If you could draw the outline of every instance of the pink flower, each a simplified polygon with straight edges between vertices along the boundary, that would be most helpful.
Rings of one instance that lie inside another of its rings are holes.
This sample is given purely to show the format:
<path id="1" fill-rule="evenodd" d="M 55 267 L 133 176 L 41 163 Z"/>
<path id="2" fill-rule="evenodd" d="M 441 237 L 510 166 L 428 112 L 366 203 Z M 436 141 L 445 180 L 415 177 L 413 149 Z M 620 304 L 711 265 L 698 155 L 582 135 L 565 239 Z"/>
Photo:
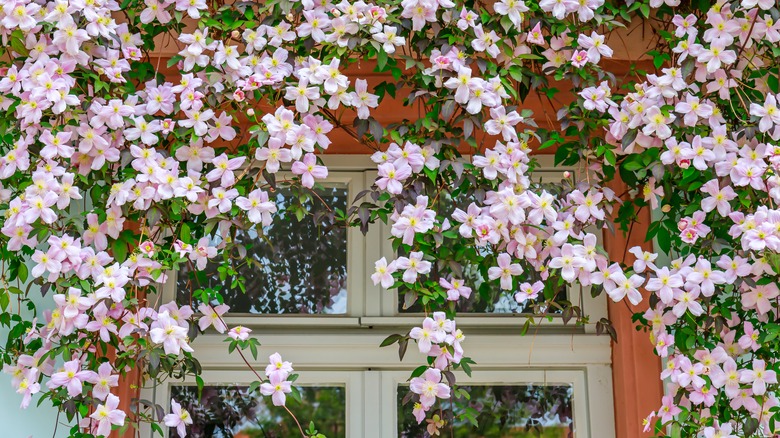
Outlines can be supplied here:
<path id="1" fill-rule="evenodd" d="M 741 301 L 743 306 L 748 309 L 756 309 L 760 315 L 768 314 L 773 308 L 773 303 L 780 293 L 776 284 L 771 283 L 764 285 L 758 285 L 752 288 L 748 286 L 748 291 L 742 293 Z"/>
<path id="2" fill-rule="evenodd" d="M 260 390 L 261 394 L 265 396 L 272 396 L 272 402 L 274 406 L 284 406 L 286 401 L 286 394 L 292 392 L 291 382 L 285 380 L 285 377 L 278 373 L 274 373 L 269 376 L 269 382 L 261 383 Z"/>
<path id="3" fill-rule="evenodd" d="M 108 314 L 108 310 L 104 303 L 100 302 L 93 310 L 93 316 L 94 320 L 90 321 L 86 326 L 86 330 L 90 332 L 99 332 L 99 335 L 102 341 L 109 342 L 111 338 L 110 333 L 117 334 L 117 328 L 112 318 Z"/>
<path id="4" fill-rule="evenodd" d="M 426 354 L 431 350 L 433 343 L 443 343 L 446 337 L 446 331 L 440 330 L 436 322 L 431 317 L 426 317 L 423 321 L 422 327 L 413 327 L 409 334 L 410 338 L 416 340 L 418 344 L 418 348 L 421 353 Z"/>
<path id="5" fill-rule="evenodd" d="M 589 60 L 588 53 L 583 50 L 578 51 L 574 51 L 571 60 L 573 66 L 579 68 L 583 67 Z"/>
<path id="6" fill-rule="evenodd" d="M 422 403 L 418 402 L 416 402 L 413 407 L 413 415 L 419 424 L 420 423 L 425 419 L 427 410 L 430 408 L 425 406 Z"/>
<path id="7" fill-rule="evenodd" d="M 574 247 L 570 244 L 567 243 L 562 246 L 559 257 L 555 257 L 549 262 L 548 266 L 552 268 L 561 269 L 561 275 L 564 280 L 571 282 L 575 279 L 576 273 L 575 269 L 583 266 L 584 261 L 574 253 Z"/>
<path id="8" fill-rule="evenodd" d="M 186 435 L 186 427 L 193 423 L 192 417 L 187 410 L 181 408 L 181 405 L 172 399 L 171 402 L 171 413 L 164 416 L 163 420 L 165 425 L 172 428 L 176 428 L 180 438 L 184 438 Z"/>
<path id="9" fill-rule="evenodd" d="M 740 376 L 740 383 L 752 383 L 753 394 L 758 395 L 763 395 L 766 391 L 766 385 L 778 383 L 776 372 L 772 370 L 767 370 L 765 361 L 760 359 L 754 359 L 752 363 L 753 367 L 752 369 L 743 370 Z"/>
<path id="10" fill-rule="evenodd" d="M 519 264 L 515 263 L 511 263 L 511 255 L 502 252 L 497 259 L 498 267 L 490 267 L 488 270 L 488 275 L 490 280 L 494 280 L 500 278 L 500 288 L 506 290 L 511 290 L 513 287 L 513 277 L 522 274 L 523 270 Z"/>
<path id="11" fill-rule="evenodd" d="M 735 398 L 740 392 L 740 373 L 735 362 L 732 358 L 728 358 L 723 365 L 722 369 L 717 365 L 712 368 L 710 375 L 713 385 L 717 388 L 724 387 L 725 394 L 730 398 Z"/>
<path id="12" fill-rule="evenodd" d="M 532 284 L 525 282 L 519 285 L 519 290 L 514 297 L 517 302 L 521 304 L 525 303 L 527 301 L 532 301 L 537 299 L 540 293 L 544 289 L 544 285 L 541 281 L 537 281 Z"/>
<path id="13" fill-rule="evenodd" d="M 209 326 L 213 325 L 216 330 L 220 333 L 224 333 L 227 328 L 221 316 L 229 310 L 229 306 L 225 304 L 214 306 L 207 304 L 200 304 L 198 309 L 203 315 L 198 322 L 199 328 L 204 332 Z"/>
<path id="14" fill-rule="evenodd" d="M 210 182 L 220 180 L 221 187 L 231 187 L 235 182 L 234 171 L 241 167 L 246 158 L 242 156 L 230 159 L 224 153 L 213 159 L 212 164 L 216 167 L 206 174 L 206 179 Z"/>
<path id="15" fill-rule="evenodd" d="M 108 394 L 105 404 L 98 405 L 94 412 L 90 416 L 93 420 L 97 421 L 96 435 L 101 436 L 108 436 L 111 431 L 113 425 L 120 426 L 124 425 L 126 414 L 122 410 L 118 409 L 119 402 L 119 398 L 112 394 Z"/>
<path id="16" fill-rule="evenodd" d="M 731 211 L 731 206 L 728 201 L 735 199 L 737 195 L 731 187 L 727 186 L 722 189 L 719 188 L 719 183 L 717 179 L 713 179 L 704 184 L 701 189 L 702 191 L 710 196 L 701 201 L 702 211 L 709 212 L 717 208 L 719 215 L 726 217 Z"/>
<path id="17" fill-rule="evenodd" d="M 190 260 L 196 263 L 197 270 L 201 270 L 205 269 L 209 259 L 215 257 L 217 254 L 217 247 L 210 246 L 209 237 L 202 237 L 197 243 L 197 244 L 189 254 Z"/>
<path id="18" fill-rule="evenodd" d="M 398 167 L 393 163 L 387 163 L 379 164 L 378 169 L 378 175 L 379 177 L 376 182 L 378 187 L 383 190 L 387 190 L 389 193 L 397 195 L 401 193 L 403 189 L 403 181 L 411 175 L 412 171 L 411 167 L 406 164 L 403 164 Z"/>
<path id="19" fill-rule="evenodd" d="M 673 419 L 675 415 L 676 415 L 683 411 L 673 403 L 674 396 L 670 394 L 663 397 L 662 400 L 662 407 L 658 411 L 658 415 L 663 423 L 669 422 Z"/>
<path id="20" fill-rule="evenodd" d="M 83 382 L 88 382 L 94 380 L 96 374 L 92 371 L 86 370 L 81 370 L 81 363 L 76 359 L 64 363 L 63 370 L 52 375 L 50 380 L 47 385 L 51 390 L 59 387 L 66 386 L 69 397 L 74 397 L 81 395 Z"/>
<path id="21" fill-rule="evenodd" d="M 751 349 L 754 351 L 758 350 L 760 346 L 757 342 L 760 335 L 760 331 L 755 329 L 751 322 L 747 321 L 744 325 L 744 329 L 745 333 L 738 341 L 740 347 L 745 350 Z"/>
<path id="22" fill-rule="evenodd" d="M 110 393 L 110 388 L 118 386 L 119 375 L 112 375 L 113 367 L 109 362 L 104 362 L 99 366 L 98 371 L 92 378 L 90 381 L 94 386 L 93 387 L 92 395 L 99 400 L 106 400 L 106 398 Z"/>
<path id="23" fill-rule="evenodd" d="M 282 376 L 280 380 L 286 379 L 289 374 L 293 372 L 293 368 L 291 363 L 287 361 L 284 361 L 279 353 L 275 353 L 269 356 L 269 365 L 266 366 L 265 371 L 266 376 L 270 377 L 274 375 Z"/>
<path id="24" fill-rule="evenodd" d="M 327 177 L 328 171 L 326 167 L 317 164 L 317 159 L 315 155 L 311 153 L 304 154 L 303 161 L 297 161 L 293 163 L 291 170 L 294 174 L 301 175 L 301 180 L 303 187 L 312 188 L 314 184 L 314 179 L 323 179 Z"/>
<path id="25" fill-rule="evenodd" d="M 67 295 L 61 294 L 55 294 L 53 298 L 55 302 L 61 309 L 65 318 L 73 318 L 88 309 L 95 304 L 95 300 L 91 298 L 82 296 L 79 289 L 71 287 L 68 291 Z"/>
<path id="26" fill-rule="evenodd" d="M 179 354 L 181 350 L 192 352 L 193 350 L 187 343 L 187 329 L 179 325 L 169 314 L 167 310 L 157 315 L 157 320 L 152 325 L 149 333 L 152 341 L 157 344 L 162 344 L 166 354 Z"/>
<path id="27" fill-rule="evenodd" d="M 391 287 L 395 281 L 392 275 L 396 270 L 396 267 L 394 263 L 388 264 L 385 257 L 383 257 L 375 262 L 375 272 L 371 275 L 371 279 L 374 285 L 381 284 L 382 287 L 386 289 Z"/>
<path id="28" fill-rule="evenodd" d="M 272 221 L 271 215 L 277 211 L 277 207 L 275 203 L 269 200 L 268 193 L 260 189 L 256 189 L 249 193 L 247 197 L 240 196 L 236 200 L 236 205 L 243 210 L 247 212 L 247 218 L 253 223 L 260 223 L 264 226 L 270 225 Z"/>
<path id="29" fill-rule="evenodd" d="M 24 372 L 22 377 L 16 386 L 16 393 L 23 396 L 20 407 L 25 410 L 29 405 L 34 394 L 40 392 L 40 385 L 38 382 L 38 372 L 34 367 Z"/>
<path id="30" fill-rule="evenodd" d="M 394 262 L 396 267 L 404 270 L 402 278 L 405 283 L 413 283 L 417 280 L 418 274 L 426 274 L 430 271 L 432 264 L 430 262 L 423 260 L 423 252 L 411 252 L 408 258 L 406 257 L 400 257 Z"/>
<path id="31" fill-rule="evenodd" d="M 445 383 L 441 382 L 441 371 L 434 368 L 430 368 L 425 371 L 421 377 L 413 378 L 410 383 L 410 390 L 414 393 L 420 395 L 420 401 L 422 405 L 429 408 L 435 403 L 437 397 L 442 399 L 446 399 L 450 397 L 450 387 Z"/>
<path id="32" fill-rule="evenodd" d="M 243 341 L 247 340 L 252 330 L 248 328 L 241 326 L 236 326 L 229 331 L 228 335 L 231 339 Z"/>
<path id="33" fill-rule="evenodd" d="M 439 278 L 439 285 L 446 291 L 447 295 L 447 299 L 451 301 L 457 301 L 461 297 L 466 298 L 466 299 L 470 297 L 472 290 L 471 288 L 465 285 L 463 280 L 457 279 L 452 279 L 449 281 L 444 278 Z"/>

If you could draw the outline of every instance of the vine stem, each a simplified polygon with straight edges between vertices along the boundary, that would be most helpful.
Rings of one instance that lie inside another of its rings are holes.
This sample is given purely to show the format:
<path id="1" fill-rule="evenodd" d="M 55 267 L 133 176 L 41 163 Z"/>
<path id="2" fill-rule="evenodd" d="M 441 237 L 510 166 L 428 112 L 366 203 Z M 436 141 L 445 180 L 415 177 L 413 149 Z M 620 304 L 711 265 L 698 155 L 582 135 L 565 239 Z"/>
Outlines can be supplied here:
<path id="1" fill-rule="evenodd" d="M 241 349 L 236 349 L 236 350 L 243 361 L 250 370 L 259 380 L 261 382 L 266 381 L 249 362 Z M 306 435 L 303 430 L 298 419 L 288 407 L 285 405 L 283 406 L 288 413 L 293 419 L 298 427 L 299 431 L 301 434 L 302 438 L 306 438 Z M 215 313 L 226 328 L 228 326 L 226 322 L 216 311 L 215 307 L 210 303 L 207 304 Z M 189 262 L 191 267 L 191 260 L 190 262 Z"/>

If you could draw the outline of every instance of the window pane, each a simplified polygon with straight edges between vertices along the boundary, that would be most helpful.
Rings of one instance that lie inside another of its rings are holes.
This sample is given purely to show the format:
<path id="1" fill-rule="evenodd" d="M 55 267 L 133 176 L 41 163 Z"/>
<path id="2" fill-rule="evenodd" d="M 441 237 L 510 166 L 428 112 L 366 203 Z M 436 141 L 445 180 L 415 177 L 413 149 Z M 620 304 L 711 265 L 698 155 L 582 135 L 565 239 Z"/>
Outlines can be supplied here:
<path id="1" fill-rule="evenodd" d="M 192 414 L 193 424 L 188 429 L 188 438 L 285 438 L 299 435 L 298 429 L 292 417 L 281 407 L 274 407 L 269 397 L 262 397 L 258 391 L 248 396 L 246 387 L 226 386 L 207 386 L 203 388 L 202 397 L 198 402 L 196 386 L 173 386 L 171 396 Z M 299 405 L 288 396 L 288 404 L 304 426 L 308 426 L 309 421 L 314 421 L 318 431 L 331 438 L 346 437 L 346 402 L 345 387 L 330 387 L 298 386 L 303 403 Z M 172 430 L 170 436 L 179 436 Z"/>
<path id="2" fill-rule="evenodd" d="M 456 310 L 460 313 L 516 314 L 540 314 L 546 312 L 553 314 L 560 314 L 561 310 L 555 307 L 546 308 L 542 307 L 534 307 L 545 302 L 544 297 L 540 294 L 536 300 L 528 300 L 519 304 L 514 297 L 515 292 L 506 291 L 491 287 L 481 287 L 485 282 L 480 278 L 470 283 L 469 279 L 474 277 L 464 275 L 468 286 L 472 287 L 472 294 L 468 299 L 460 298 L 456 304 Z M 418 298 L 410 307 L 406 300 L 405 291 L 399 289 L 398 313 L 424 313 L 423 301 Z M 568 291 L 565 285 L 557 288 L 557 293 L 553 292 L 556 302 L 568 300 Z M 550 278 L 551 282 L 556 280 Z"/>
<path id="3" fill-rule="evenodd" d="M 514 299 L 515 292 L 499 289 L 497 281 L 486 281 L 489 266 L 466 265 L 458 266 L 462 272 L 454 276 L 464 281 L 466 286 L 472 289 L 471 296 L 467 299 L 460 298 L 456 304 L 456 310 L 460 313 L 478 313 L 515 314 L 524 313 L 528 314 L 561 313 L 560 309 L 553 307 L 549 309 L 542 308 L 537 305 L 546 302 L 542 293 L 536 300 L 526 301 L 521 304 Z M 450 193 L 443 193 L 432 208 L 436 210 L 438 216 L 450 218 L 457 207 L 466 212 L 471 203 L 481 203 L 462 194 L 453 197 Z M 421 313 L 425 311 L 422 297 L 408 297 L 406 291 L 402 288 L 398 290 L 398 313 Z M 563 285 L 558 285 L 559 279 L 552 277 L 542 281 L 550 288 L 544 292 L 556 302 L 568 300 L 567 288 Z M 465 259 L 478 255 L 485 256 L 492 250 L 486 247 L 472 247 L 465 249 Z M 519 281 L 531 283 L 541 279 L 538 273 L 528 270 L 523 276 L 519 277 Z M 450 255 L 465 248 L 449 248 L 444 245 L 437 250 Z M 442 297 L 439 305 L 434 307 L 440 308 L 445 304 Z M 399 252 L 399 255 L 407 255 Z"/>
<path id="4" fill-rule="evenodd" d="M 443 416 L 447 424 L 440 436 L 450 436 L 449 426 L 452 422 L 452 409 L 456 416 L 473 408 L 479 426 L 475 427 L 466 420 L 454 420 L 453 436 L 459 438 L 481 437 L 486 438 L 571 438 L 575 437 L 572 411 L 573 397 L 571 385 L 548 385 L 529 384 L 525 385 L 497 386 L 475 385 L 457 387 L 468 392 L 470 400 L 464 398 L 456 399 L 453 406 L 449 400 L 442 402 L 442 411 L 433 412 Z M 430 437 L 426 429 L 428 423 L 425 420 L 419 425 L 412 415 L 413 400 L 404 405 L 403 400 L 408 393 L 408 386 L 400 385 L 398 389 L 398 438 L 409 438 Z"/>
<path id="5" fill-rule="evenodd" d="M 233 277 L 221 282 L 217 269 L 220 263 L 209 263 L 206 269 L 206 286 L 218 290 L 231 307 L 231 313 L 278 314 L 345 314 L 347 309 L 347 238 L 346 229 L 342 227 L 328 229 L 322 225 L 320 214 L 327 212 L 327 207 L 346 211 L 348 192 L 346 186 L 328 187 L 318 192 L 321 199 L 314 197 L 302 204 L 303 211 L 307 213 L 299 223 L 294 210 L 301 206 L 289 189 L 279 188 L 273 193 L 279 210 L 270 226 L 263 227 L 260 235 L 256 228 L 237 231 L 233 239 L 247 248 L 246 257 L 237 257 L 233 265 L 239 276 L 245 278 L 246 294 L 237 286 L 232 286 Z M 177 302 L 188 305 L 191 301 L 191 283 L 189 266 L 185 265 L 177 277 Z"/>

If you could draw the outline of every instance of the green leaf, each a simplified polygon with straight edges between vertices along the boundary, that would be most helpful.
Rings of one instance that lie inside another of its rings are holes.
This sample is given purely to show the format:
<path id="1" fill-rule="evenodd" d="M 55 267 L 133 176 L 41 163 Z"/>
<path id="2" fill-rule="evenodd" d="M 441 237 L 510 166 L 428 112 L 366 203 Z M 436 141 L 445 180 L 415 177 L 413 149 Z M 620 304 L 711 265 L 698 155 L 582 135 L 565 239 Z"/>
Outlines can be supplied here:
<path id="1" fill-rule="evenodd" d="M 777 73 L 773 74 L 770 74 L 767 78 L 767 85 L 773 92 L 774 93 L 780 93 L 780 80 Z"/>
<path id="2" fill-rule="evenodd" d="M 393 344 L 397 342 L 404 337 L 405 336 L 403 336 L 399 334 L 392 334 L 386 338 L 381 342 L 380 347 L 385 347 Z"/>
<path id="3" fill-rule="evenodd" d="M 27 57 L 29 54 L 29 52 L 25 46 L 24 42 L 24 38 L 22 32 L 17 29 L 11 35 L 11 47 L 13 51 L 19 54 L 24 57 Z"/>
<path id="4" fill-rule="evenodd" d="M 379 49 L 377 53 L 377 69 L 380 73 L 384 71 L 387 64 L 388 59 L 388 55 L 383 49 Z"/>
<path id="5" fill-rule="evenodd" d="M 127 259 L 128 249 L 126 243 L 121 240 L 115 240 L 112 245 L 113 252 L 113 256 L 117 262 L 123 262 Z"/>

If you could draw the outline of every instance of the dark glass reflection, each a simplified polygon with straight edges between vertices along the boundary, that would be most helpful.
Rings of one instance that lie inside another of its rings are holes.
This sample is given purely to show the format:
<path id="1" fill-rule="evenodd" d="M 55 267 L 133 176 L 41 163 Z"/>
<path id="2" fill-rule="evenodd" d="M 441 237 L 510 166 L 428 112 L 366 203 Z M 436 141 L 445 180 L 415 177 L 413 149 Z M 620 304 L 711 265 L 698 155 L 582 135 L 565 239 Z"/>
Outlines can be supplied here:
<path id="1" fill-rule="evenodd" d="M 246 387 L 226 386 L 204 386 L 201 401 L 197 396 L 197 386 L 173 386 L 170 396 L 188 410 L 193 419 L 193 424 L 188 429 L 188 438 L 283 438 L 301 436 L 293 418 L 281 407 L 273 406 L 270 397 L 263 397 L 258 391 L 248 396 Z M 288 404 L 306 429 L 310 421 L 314 421 L 317 430 L 329 438 L 342 438 L 346 436 L 346 396 L 344 387 L 322 387 L 298 386 L 303 404 L 296 403 L 288 394 Z M 169 436 L 178 436 L 174 429 Z"/>
<path id="2" fill-rule="evenodd" d="M 246 293 L 242 292 L 230 275 L 222 282 L 217 269 L 221 263 L 210 262 L 205 271 L 205 287 L 214 288 L 221 293 L 226 304 L 231 305 L 231 313 L 276 314 L 345 314 L 347 309 L 347 235 L 344 227 L 328 227 L 320 215 L 328 211 L 326 205 L 332 210 L 338 209 L 345 211 L 347 207 L 348 191 L 346 187 L 328 187 L 318 192 L 321 199 L 314 197 L 302 204 L 288 189 L 279 188 L 274 193 L 278 209 L 271 226 L 263 227 L 261 236 L 255 228 L 248 230 L 237 230 L 233 241 L 246 247 L 246 258 L 236 257 L 234 267 L 245 280 Z M 184 265 L 177 278 L 177 302 L 188 305 L 191 301 L 190 266 Z M 307 214 L 298 222 L 295 211 L 303 208 Z"/>
<path id="3" fill-rule="evenodd" d="M 575 437 L 572 408 L 573 400 L 572 387 L 568 385 L 529 385 L 495 386 L 474 385 L 458 387 L 468 392 L 470 400 L 464 398 L 456 399 L 454 404 L 447 400 L 443 401 L 439 410 L 437 405 L 434 412 L 429 412 L 428 419 L 435 413 L 441 416 L 447 423 L 438 436 L 462 438 L 571 438 Z M 398 438 L 427 438 L 431 436 L 427 431 L 427 421 L 418 424 L 412 414 L 413 399 L 403 406 L 403 399 L 409 392 L 407 386 L 398 386 Z M 457 419 L 453 422 L 453 411 L 456 416 L 468 412 L 472 412 L 479 426 L 475 427 L 467 420 Z M 454 426 L 450 435 L 450 424 Z"/>

